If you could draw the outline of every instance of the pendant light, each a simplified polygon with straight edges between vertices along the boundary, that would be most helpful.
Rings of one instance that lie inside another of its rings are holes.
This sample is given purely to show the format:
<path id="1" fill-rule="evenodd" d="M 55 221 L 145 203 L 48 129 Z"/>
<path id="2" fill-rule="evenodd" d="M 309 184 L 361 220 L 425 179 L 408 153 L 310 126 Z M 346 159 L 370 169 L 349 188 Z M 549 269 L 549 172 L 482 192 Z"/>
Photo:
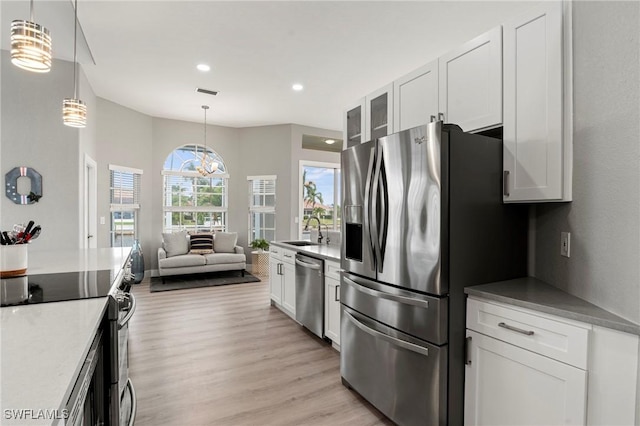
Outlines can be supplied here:
<path id="1" fill-rule="evenodd" d="M 207 137 L 206 139 L 207 123 L 206 118 L 209 107 L 208 105 L 202 105 L 202 109 L 204 110 L 204 152 L 202 156 L 200 161 L 200 165 L 195 168 L 203 177 L 209 177 L 213 174 L 218 170 L 218 163 L 209 158 L 207 146 Z M 196 159 L 197 157 L 197 147 L 196 149 Z"/>
<path id="2" fill-rule="evenodd" d="M 86 105 L 82 100 L 78 99 L 77 74 L 77 0 L 75 0 L 74 9 L 74 70 L 73 74 L 74 90 L 74 98 L 65 98 L 63 101 L 63 123 L 69 127 L 84 128 L 86 125 L 86 119 L 87 109 Z"/>
<path id="3" fill-rule="evenodd" d="M 30 20 L 14 20 L 11 24 L 11 62 L 18 67 L 32 72 L 45 73 L 50 71 L 52 60 L 51 50 L 52 50 L 50 33 L 48 29 L 34 22 L 33 0 L 30 0 Z"/>

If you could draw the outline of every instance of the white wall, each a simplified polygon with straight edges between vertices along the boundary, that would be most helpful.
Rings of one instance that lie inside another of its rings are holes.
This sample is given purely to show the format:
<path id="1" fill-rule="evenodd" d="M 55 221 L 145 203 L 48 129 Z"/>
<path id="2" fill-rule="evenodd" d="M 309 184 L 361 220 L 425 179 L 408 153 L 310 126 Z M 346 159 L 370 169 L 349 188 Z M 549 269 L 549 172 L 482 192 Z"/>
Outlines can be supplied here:
<path id="1" fill-rule="evenodd" d="M 17 166 L 32 167 L 43 176 L 43 196 L 38 203 L 27 205 L 16 205 L 3 194 L 0 198 L 0 228 L 4 230 L 11 228 L 14 223 L 25 223 L 31 219 L 43 227 L 41 237 L 30 245 L 30 250 L 51 250 L 79 247 L 81 208 L 81 161 L 85 151 L 91 152 L 96 148 L 93 129 L 95 116 L 89 115 L 89 127 L 80 130 L 65 126 L 62 122 L 62 99 L 73 96 L 73 63 L 54 59 L 50 73 L 40 74 L 21 70 L 10 63 L 9 52 L 2 50 L 1 55 L 2 128 L 0 138 L 0 165 L 2 176 Z M 82 97 L 89 105 L 95 104 L 93 92 L 85 84 L 86 80 L 81 73 Z"/>
<path id="2" fill-rule="evenodd" d="M 152 152 L 152 121 L 151 117 L 103 99 L 98 97 L 97 106 L 97 157 L 93 158 L 97 161 L 98 187 L 97 191 L 98 209 L 98 217 L 105 217 L 105 224 L 101 225 L 98 219 L 98 247 L 110 247 L 110 177 L 109 164 L 134 168 L 144 170 L 141 179 L 141 191 L 140 208 L 138 220 L 138 235 L 145 258 L 145 267 L 149 269 L 148 261 L 156 255 L 149 250 L 153 242 L 152 216 L 153 172 L 151 152 Z"/>
<path id="3" fill-rule="evenodd" d="M 537 205 L 536 232 L 536 277 L 632 321 L 640 324 L 640 73 L 639 39 L 640 4 L 636 2 L 573 2 L 574 77 L 574 150 L 573 203 Z M 559 256 L 561 231 L 571 231 L 571 259 Z"/>

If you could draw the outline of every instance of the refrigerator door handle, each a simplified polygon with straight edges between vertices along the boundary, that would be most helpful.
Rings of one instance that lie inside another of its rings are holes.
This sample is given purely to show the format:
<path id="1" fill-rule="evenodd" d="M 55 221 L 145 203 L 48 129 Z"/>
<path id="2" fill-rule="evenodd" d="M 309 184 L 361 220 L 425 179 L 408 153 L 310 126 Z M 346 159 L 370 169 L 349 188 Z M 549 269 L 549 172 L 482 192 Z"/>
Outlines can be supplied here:
<path id="1" fill-rule="evenodd" d="M 347 318 L 350 321 L 357 327 L 364 332 L 376 338 L 387 342 L 395 346 L 397 346 L 425 356 L 429 356 L 428 349 L 400 339 L 395 338 L 380 332 L 369 327 L 359 321 L 352 315 L 348 311 L 343 310 L 342 312 Z"/>
<path id="2" fill-rule="evenodd" d="M 379 222 L 378 217 L 378 199 L 380 184 L 381 154 L 381 150 L 378 144 L 376 154 L 375 169 L 373 179 L 373 185 L 370 194 L 372 201 L 370 217 L 370 232 L 372 233 L 372 237 L 376 263 L 378 269 L 382 263 L 379 238 L 380 238 Z"/>
<path id="3" fill-rule="evenodd" d="M 371 212 L 372 208 L 372 184 L 376 159 L 375 147 L 371 148 L 365 186 L 364 205 L 364 219 L 369 222 L 369 234 L 364 238 L 369 238 L 366 245 L 370 251 L 375 265 L 376 255 L 373 237 L 371 233 L 371 224 L 372 216 Z"/>
<path id="4" fill-rule="evenodd" d="M 396 295 L 376 290 L 369 288 L 357 283 L 349 278 L 343 277 L 345 282 L 355 288 L 356 290 L 369 295 L 383 299 L 387 299 L 401 303 L 406 304 L 417 306 L 423 308 L 428 309 L 430 303 L 426 300 L 422 300 L 404 296 Z"/>
<path id="5" fill-rule="evenodd" d="M 381 216 L 379 225 L 380 233 L 378 240 L 379 254 L 378 270 L 381 274 L 383 272 L 388 225 L 388 193 L 386 173 L 386 169 L 384 161 L 384 157 L 382 152 L 382 148 L 381 146 L 379 155 L 380 159 L 380 174 L 379 178 L 380 192 L 380 199 L 381 209 L 380 207 Z"/>

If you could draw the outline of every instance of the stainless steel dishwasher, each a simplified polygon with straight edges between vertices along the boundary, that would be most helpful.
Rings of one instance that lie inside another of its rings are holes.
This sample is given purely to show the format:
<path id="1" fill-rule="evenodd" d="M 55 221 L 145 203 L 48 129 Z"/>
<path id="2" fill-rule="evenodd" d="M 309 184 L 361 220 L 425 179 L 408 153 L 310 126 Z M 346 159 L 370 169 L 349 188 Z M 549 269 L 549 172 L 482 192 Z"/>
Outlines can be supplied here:
<path id="1" fill-rule="evenodd" d="M 296 268 L 296 320 L 309 330 L 320 338 L 324 337 L 324 261 L 297 253 L 295 258 Z"/>

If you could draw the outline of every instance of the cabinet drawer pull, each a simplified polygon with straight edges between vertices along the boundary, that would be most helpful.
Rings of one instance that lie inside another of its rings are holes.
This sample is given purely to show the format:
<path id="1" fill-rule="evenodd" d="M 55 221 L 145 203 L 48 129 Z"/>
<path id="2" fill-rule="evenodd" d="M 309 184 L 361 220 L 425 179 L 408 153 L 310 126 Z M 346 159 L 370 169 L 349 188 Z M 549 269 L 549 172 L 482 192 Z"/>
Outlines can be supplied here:
<path id="1" fill-rule="evenodd" d="M 497 325 L 500 327 L 513 331 L 530 336 L 534 335 L 534 331 L 521 329 L 516 327 L 511 326 L 503 322 L 501 322 Z"/>
<path id="2" fill-rule="evenodd" d="M 508 170 L 504 170 L 506 171 L 503 171 L 503 195 L 507 197 L 511 196 L 510 195 L 509 190 L 509 177 L 510 173 Z"/>

